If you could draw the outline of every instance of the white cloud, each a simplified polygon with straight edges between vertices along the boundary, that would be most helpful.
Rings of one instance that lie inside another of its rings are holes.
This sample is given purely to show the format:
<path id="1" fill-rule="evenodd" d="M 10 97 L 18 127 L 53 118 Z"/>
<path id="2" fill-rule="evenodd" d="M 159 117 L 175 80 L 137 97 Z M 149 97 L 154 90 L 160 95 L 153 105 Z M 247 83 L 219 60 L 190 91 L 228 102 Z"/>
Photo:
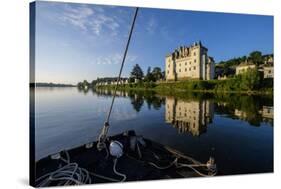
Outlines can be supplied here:
<path id="1" fill-rule="evenodd" d="M 62 10 L 62 13 L 60 13 L 60 20 L 75 27 L 80 29 L 84 32 L 88 32 L 97 36 L 101 35 L 102 33 L 106 32 L 107 35 L 112 35 L 114 36 L 118 34 L 119 30 L 121 27 L 122 18 L 122 14 L 117 16 L 111 14 L 110 9 L 113 11 L 114 7 L 108 7 L 104 8 L 100 6 L 79 5 L 71 6 L 69 4 L 65 4 L 65 5 Z M 109 9 L 107 10 L 105 12 L 105 9 Z"/>
<path id="2" fill-rule="evenodd" d="M 64 10 L 62 14 L 61 20 L 80 28 L 85 31 L 87 30 L 87 26 L 89 23 L 89 18 L 94 12 L 93 10 L 85 6 L 77 6 L 76 8 L 70 7 L 70 6 L 66 4 Z"/>
<path id="3" fill-rule="evenodd" d="M 157 22 L 155 18 L 153 17 L 151 17 L 147 23 L 146 27 L 146 31 L 150 34 L 154 34 L 156 30 L 157 26 Z"/>
<path id="4" fill-rule="evenodd" d="M 167 27 L 165 26 L 160 29 L 160 34 L 164 40 L 165 39 L 167 41 L 172 42 L 173 40 L 172 36 L 169 31 Z"/>
<path id="5" fill-rule="evenodd" d="M 95 63 L 99 65 L 103 64 L 104 65 L 112 65 L 121 64 L 121 63 L 123 56 L 123 55 L 117 53 L 109 56 L 104 57 L 100 57 L 96 59 Z M 125 62 L 125 64 L 135 63 L 136 59 L 137 61 L 137 56 L 133 55 L 127 55 Z"/>

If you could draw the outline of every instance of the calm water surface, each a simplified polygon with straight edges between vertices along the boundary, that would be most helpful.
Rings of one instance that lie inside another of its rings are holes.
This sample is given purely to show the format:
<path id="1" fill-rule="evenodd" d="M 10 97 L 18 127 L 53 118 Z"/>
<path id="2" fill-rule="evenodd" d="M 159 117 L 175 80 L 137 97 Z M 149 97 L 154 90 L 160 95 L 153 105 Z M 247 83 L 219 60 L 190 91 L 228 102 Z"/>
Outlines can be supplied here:
<path id="1" fill-rule="evenodd" d="M 176 96 L 161 96 L 150 93 L 119 92 L 115 102 L 112 114 L 109 134 L 114 134 L 133 129 L 136 133 L 165 145 L 172 147 L 197 159 L 206 162 L 210 156 L 214 157 L 221 175 L 246 173 L 267 172 L 273 172 L 273 99 L 263 97 L 230 95 L 226 96 L 215 96 L 195 94 L 189 94 Z M 35 150 L 36 160 L 64 149 L 69 149 L 96 140 L 105 119 L 112 97 L 110 91 L 80 91 L 76 88 L 55 88 L 37 87 L 35 91 Z"/>

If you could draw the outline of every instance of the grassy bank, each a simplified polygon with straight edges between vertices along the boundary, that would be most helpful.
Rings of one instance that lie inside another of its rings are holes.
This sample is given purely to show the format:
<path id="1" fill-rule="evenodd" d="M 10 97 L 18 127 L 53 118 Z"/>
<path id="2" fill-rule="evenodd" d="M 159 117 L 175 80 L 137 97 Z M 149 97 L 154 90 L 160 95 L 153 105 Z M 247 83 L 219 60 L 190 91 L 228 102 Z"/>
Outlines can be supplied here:
<path id="1" fill-rule="evenodd" d="M 145 82 L 133 83 L 120 85 L 118 88 L 122 90 L 152 90 L 157 92 L 161 94 L 173 95 L 177 93 L 191 92 L 210 93 L 232 93 L 255 94 L 273 94 L 273 79 L 269 80 L 269 79 L 261 81 L 259 85 L 251 86 L 246 84 L 242 82 L 237 79 L 229 79 L 225 80 L 212 80 L 208 81 L 198 80 L 180 81 L 174 82 L 161 82 L 163 83 Z M 109 89 L 113 89 L 116 87 L 113 85 L 108 85 L 106 86 L 99 86 L 96 88 Z"/>

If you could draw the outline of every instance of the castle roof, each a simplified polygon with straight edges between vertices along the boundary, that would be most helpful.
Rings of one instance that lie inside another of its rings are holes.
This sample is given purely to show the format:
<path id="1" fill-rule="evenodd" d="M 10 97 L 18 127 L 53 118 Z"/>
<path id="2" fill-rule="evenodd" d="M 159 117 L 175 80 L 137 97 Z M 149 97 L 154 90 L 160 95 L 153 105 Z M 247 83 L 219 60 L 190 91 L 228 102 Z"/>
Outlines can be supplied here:
<path id="1" fill-rule="evenodd" d="M 180 46 L 173 51 L 172 53 L 169 53 L 165 56 L 168 57 L 173 56 L 173 54 L 177 54 L 181 52 L 186 50 L 187 49 L 188 49 L 199 46 L 204 49 L 207 50 L 208 50 L 207 48 L 202 45 L 201 41 L 197 42 L 195 42 L 192 44 L 188 46 Z"/>

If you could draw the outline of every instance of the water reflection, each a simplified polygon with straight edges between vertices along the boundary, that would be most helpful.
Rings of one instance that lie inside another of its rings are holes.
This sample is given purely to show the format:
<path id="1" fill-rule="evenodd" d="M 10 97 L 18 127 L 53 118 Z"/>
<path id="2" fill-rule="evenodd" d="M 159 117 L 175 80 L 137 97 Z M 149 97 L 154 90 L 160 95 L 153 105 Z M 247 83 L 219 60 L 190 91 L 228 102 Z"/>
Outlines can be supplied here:
<path id="1" fill-rule="evenodd" d="M 273 126 L 273 117 L 274 113 L 273 110 L 273 106 L 263 106 L 261 112 L 263 119 L 263 121 L 267 122 L 271 122 Z"/>
<path id="2" fill-rule="evenodd" d="M 252 126 L 260 126 L 261 122 L 266 122 L 273 126 L 273 101 L 271 97 L 266 97 L 245 95 L 225 94 L 221 95 L 209 94 L 189 93 L 177 96 L 165 96 L 157 95 L 156 92 L 150 91 L 117 91 L 117 97 L 124 97 L 130 99 L 132 107 L 136 112 L 140 112 L 145 103 L 146 103 L 148 109 L 158 110 L 165 104 L 165 121 L 177 129 L 179 133 L 190 133 L 194 136 L 199 136 L 207 131 L 207 127 L 213 121 L 214 113 L 226 116 L 233 119 L 239 119 L 247 122 Z M 114 91 L 105 89 L 103 90 L 95 90 L 94 88 L 93 93 L 102 96 L 112 96 Z"/>
<path id="3" fill-rule="evenodd" d="M 214 114 L 214 103 L 208 100 L 190 101 L 179 100 L 173 97 L 166 97 L 165 119 L 167 123 L 172 123 L 173 127 L 177 128 L 179 133 L 190 133 L 194 136 L 199 136 L 207 131 L 207 127 L 209 123 L 212 123 L 212 121 Z"/>
<path id="4" fill-rule="evenodd" d="M 224 101 L 220 101 L 215 104 L 215 109 L 216 113 L 220 114 L 224 114 L 232 118 L 233 119 L 239 119 L 247 122 L 252 126 L 260 127 L 258 126 L 260 126 L 262 122 L 266 122 L 273 126 L 274 113 L 273 108 L 273 100 L 268 97 L 243 95 L 241 96 L 235 96 L 228 98 L 230 99 L 226 98 Z"/>
<path id="5" fill-rule="evenodd" d="M 234 113 L 239 119 L 243 120 L 248 121 L 254 125 L 255 126 L 260 126 L 260 121 L 267 122 L 273 125 L 273 107 L 271 106 L 262 106 L 262 110 L 261 108 L 257 113 L 253 115 L 251 113 L 249 116 L 248 112 L 247 112 L 237 109 L 236 108 Z M 257 119 L 261 119 L 258 121 L 257 123 Z"/>
<path id="6" fill-rule="evenodd" d="M 155 110 L 159 110 L 165 103 L 165 97 L 157 96 L 155 92 L 151 91 L 117 91 L 116 94 L 116 98 L 125 97 L 125 98 L 129 98 L 131 102 L 133 108 L 136 112 L 140 112 L 145 103 L 146 103 L 147 107 L 149 110 L 153 108 Z M 113 95 L 113 91 L 112 90 L 104 89 L 97 89 L 99 90 L 93 89 L 92 92 L 98 96 L 105 96 L 110 97 Z"/>

